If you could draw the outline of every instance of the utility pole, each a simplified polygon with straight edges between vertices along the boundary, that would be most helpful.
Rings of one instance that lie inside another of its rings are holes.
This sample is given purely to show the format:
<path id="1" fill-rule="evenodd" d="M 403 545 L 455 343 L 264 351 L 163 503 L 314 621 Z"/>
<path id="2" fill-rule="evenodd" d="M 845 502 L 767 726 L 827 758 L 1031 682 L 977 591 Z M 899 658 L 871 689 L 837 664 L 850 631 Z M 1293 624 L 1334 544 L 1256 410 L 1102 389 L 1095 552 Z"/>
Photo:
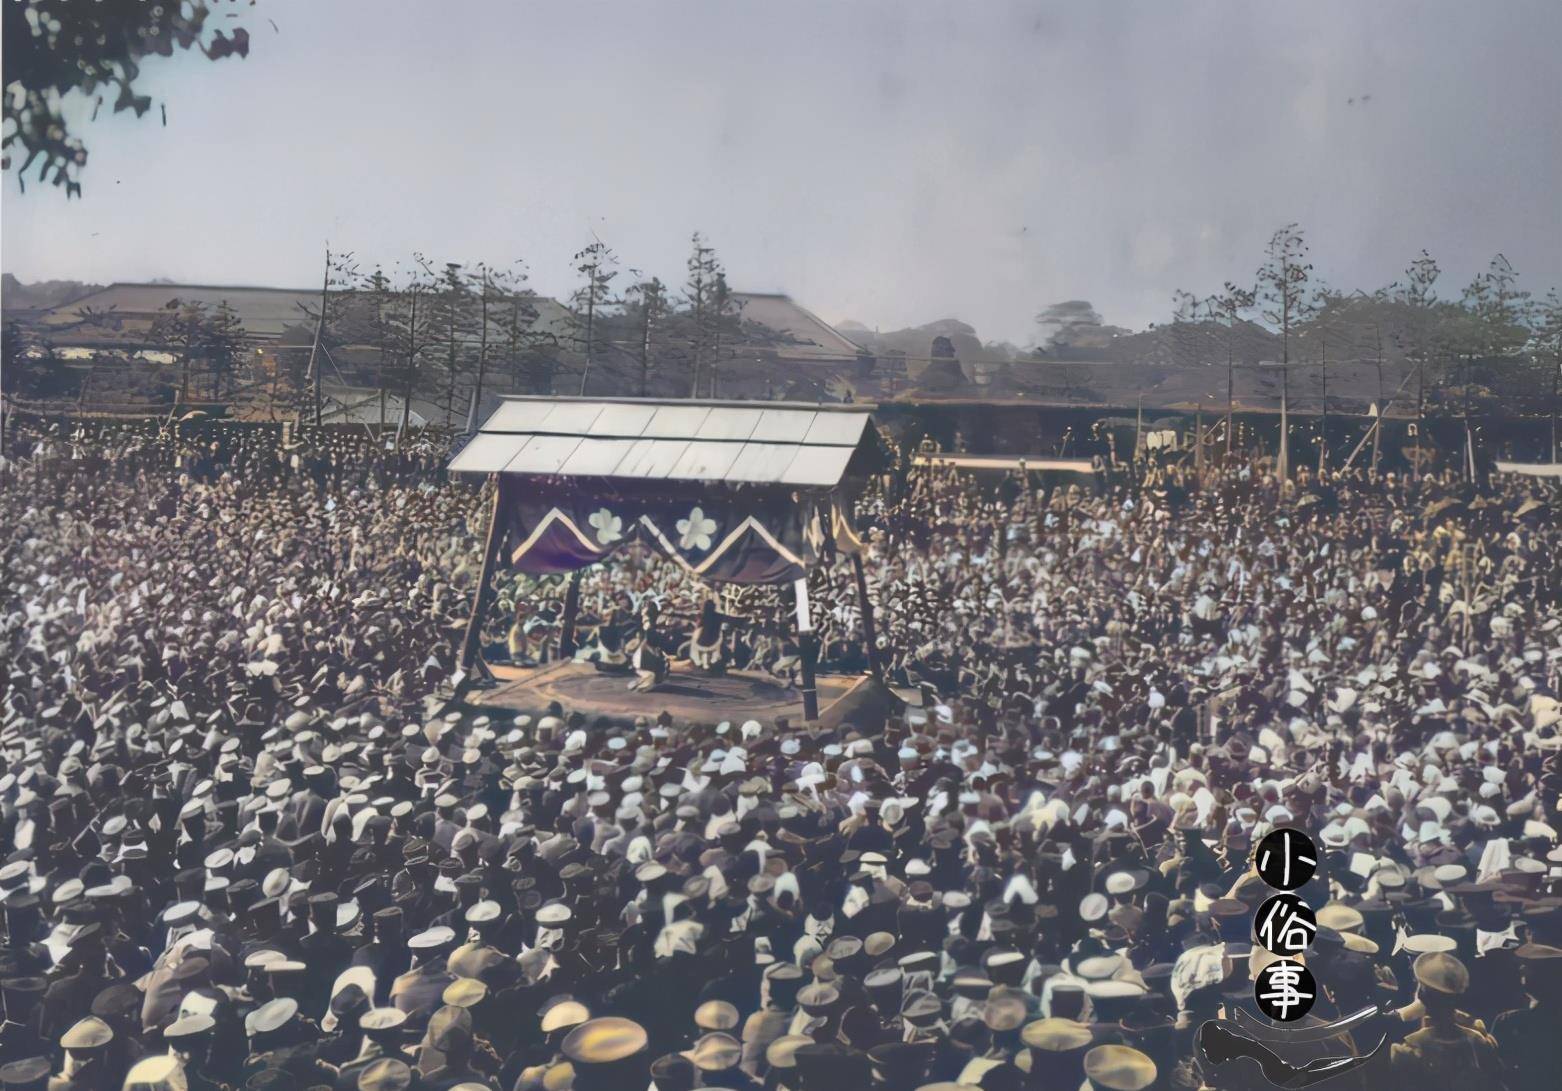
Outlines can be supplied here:
<path id="1" fill-rule="evenodd" d="M 1416 436 L 1414 462 L 1415 479 L 1419 482 L 1421 475 L 1422 458 L 1421 435 L 1424 425 L 1424 369 L 1425 363 L 1424 359 L 1417 362 L 1417 407 Z"/>
<path id="2" fill-rule="evenodd" d="M 417 351 L 418 347 L 416 343 L 417 335 L 416 319 L 419 288 L 415 278 L 410 286 L 410 307 L 407 328 L 407 347 L 406 372 L 403 386 L 401 418 L 396 437 L 395 444 L 396 452 L 400 452 L 404 434 L 410 425 L 410 405 L 413 394 Z"/>
<path id="3" fill-rule="evenodd" d="M 1555 464 L 1558 460 L 1558 413 L 1559 395 L 1562 395 L 1562 345 L 1559 345 L 1557 365 L 1553 372 L 1553 387 L 1550 412 L 1550 447 L 1551 461 Z"/>
<path id="4" fill-rule="evenodd" d="M 593 266 L 590 275 L 592 280 L 587 297 L 585 360 L 579 391 L 580 396 L 585 396 L 593 359 L 594 335 L 594 314 L 596 298 L 596 284 L 597 266 Z"/>
<path id="5" fill-rule="evenodd" d="M 1465 434 L 1465 481 L 1475 481 L 1475 436 L 1470 436 L 1470 385 L 1471 371 L 1475 365 L 1475 359 L 1469 353 L 1465 353 L 1465 372 L 1464 391 L 1460 396 L 1460 413 L 1464 414 Z"/>
<path id="6" fill-rule="evenodd" d="M 1141 446 L 1142 440 L 1141 436 L 1142 430 L 1142 393 L 1140 393 L 1137 400 L 1135 428 L 1135 441 L 1134 458 L 1137 460 L 1140 456 Z"/>
<path id="7" fill-rule="evenodd" d="M 1234 361 L 1231 340 L 1231 333 L 1228 328 L 1226 340 L 1227 354 L 1227 392 L 1225 421 L 1226 433 L 1226 454 L 1227 464 L 1230 464 L 1233 447 L 1234 419 Z"/>
<path id="8" fill-rule="evenodd" d="M 1280 370 L 1282 378 L 1282 385 L 1280 401 L 1280 419 L 1276 465 L 1276 476 L 1282 483 L 1289 472 L 1289 444 L 1288 440 L 1289 418 L 1288 362 L 1263 361 L 1259 363 L 1259 368 Z"/>
<path id="9" fill-rule="evenodd" d="M 330 274 L 330 252 L 327 244 L 320 302 L 320 307 L 309 362 L 313 388 L 313 423 L 318 429 L 322 422 L 322 373 L 318 358 L 321 346 L 328 295 Z"/>
<path id="10" fill-rule="evenodd" d="M 1383 399 L 1382 344 L 1381 329 L 1378 324 L 1374 323 L 1377 383 L 1379 414 L 1373 424 L 1373 446 L 1371 462 L 1372 475 L 1376 477 L 1379 465 L 1380 442 L 1383 423 L 1388 408 Z"/>
<path id="11" fill-rule="evenodd" d="M 1195 460 L 1196 480 L 1202 485 L 1204 473 L 1204 438 L 1202 420 L 1202 403 L 1200 403 L 1196 411 L 1195 438 L 1196 445 L 1195 452 Z"/>
<path id="12" fill-rule="evenodd" d="M 488 349 L 489 303 L 490 274 L 487 266 L 480 266 L 481 276 L 480 325 L 478 367 L 476 383 L 473 393 L 465 430 L 470 434 L 475 432 L 477 427 L 477 417 L 481 410 L 481 399 L 486 373 L 486 360 Z"/>
<path id="13" fill-rule="evenodd" d="M 705 333 L 704 302 L 704 274 L 709 254 L 713 252 L 713 247 L 697 246 L 695 250 L 694 311 L 694 326 L 691 397 L 696 398 L 700 397 L 701 357 Z"/>
<path id="14" fill-rule="evenodd" d="M 1328 444 L 1327 340 L 1326 331 L 1321 331 L 1321 360 L 1322 406 L 1320 430 L 1320 440 L 1318 470 L 1321 477 L 1326 468 Z"/>
<path id="15" fill-rule="evenodd" d="M 1282 363 L 1282 388 L 1280 410 L 1280 432 L 1277 461 L 1277 476 L 1283 484 L 1288 475 L 1289 467 L 1289 450 L 1288 435 L 1289 431 L 1288 410 L 1288 365 Z"/>

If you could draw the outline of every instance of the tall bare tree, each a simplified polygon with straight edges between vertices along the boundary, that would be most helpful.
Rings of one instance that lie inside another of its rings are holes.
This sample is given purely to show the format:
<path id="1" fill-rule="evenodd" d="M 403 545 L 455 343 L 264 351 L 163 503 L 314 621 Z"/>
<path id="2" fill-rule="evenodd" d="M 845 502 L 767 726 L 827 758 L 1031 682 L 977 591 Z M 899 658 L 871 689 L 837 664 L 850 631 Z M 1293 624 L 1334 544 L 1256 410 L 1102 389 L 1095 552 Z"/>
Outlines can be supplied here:
<path id="1" fill-rule="evenodd" d="M 1256 295 L 1253 289 L 1239 287 L 1227 280 L 1220 291 L 1209 296 L 1205 305 L 1224 325 L 1224 347 L 1226 363 L 1226 455 L 1231 456 L 1234 433 L 1234 383 L 1236 354 L 1235 345 L 1238 324 L 1244 320 L 1243 316 L 1254 306 Z"/>
<path id="2" fill-rule="evenodd" d="M 1562 294 L 1554 286 L 1536 305 L 1532 313 L 1533 331 L 1533 342 L 1537 363 L 1546 367 L 1550 374 L 1551 388 L 1548 411 L 1550 423 L 1550 457 L 1553 462 L 1562 461 L 1562 453 L 1559 449 L 1558 421 L 1559 411 L 1562 407 Z"/>
<path id="3" fill-rule="evenodd" d="M 582 276 L 583 282 L 571 298 L 571 309 L 575 325 L 577 346 L 583 358 L 579 395 L 585 396 L 593 365 L 605 345 L 599 321 L 612 305 L 612 281 L 617 275 L 617 258 L 612 249 L 598 239 L 574 255 L 576 272 Z"/>
<path id="4" fill-rule="evenodd" d="M 488 379 L 490 360 L 494 352 L 511 338 L 524 336 L 537 314 L 528 301 L 526 305 L 530 317 L 527 323 L 512 330 L 507 326 L 507 318 L 513 314 L 518 318 L 522 306 L 521 293 L 526 277 L 523 265 L 518 262 L 509 268 L 496 268 L 480 262 L 469 275 L 474 303 L 474 319 L 476 332 L 474 380 L 469 400 L 467 430 L 474 431 Z"/>
<path id="5" fill-rule="evenodd" d="M 1465 289 L 1460 300 L 1466 313 L 1461 340 L 1463 376 L 1461 387 L 1461 414 L 1465 427 L 1465 472 L 1472 480 L 1479 475 L 1474 427 L 1471 421 L 1472 395 L 1489 404 L 1498 396 L 1522 395 L 1531 359 L 1525 352 L 1530 336 L 1527 320 L 1529 313 L 1529 293 L 1518 288 L 1518 275 L 1506 257 L 1499 252 Z"/>
<path id="6" fill-rule="evenodd" d="M 225 385 L 231 385 L 235 379 L 245 348 L 244 330 L 239 315 L 224 298 L 208 316 L 204 339 L 204 355 L 207 371 L 211 380 L 211 395 L 215 402 L 223 399 Z"/>
<path id="7" fill-rule="evenodd" d="M 1440 319 L 1443 307 L 1437 296 L 1436 285 L 1441 275 L 1440 264 L 1424 249 L 1409 265 L 1401 278 L 1388 288 L 1389 297 L 1404 306 L 1398 316 L 1400 323 L 1395 335 L 1404 353 L 1415 369 L 1416 387 L 1416 415 L 1413 472 L 1420 477 L 1426 416 L 1428 371 L 1438 360 L 1442 340 Z"/>
<path id="8" fill-rule="evenodd" d="M 437 291 L 437 276 L 422 255 L 415 255 L 412 263 L 403 273 L 393 292 L 392 303 L 387 318 L 387 330 L 395 381 L 401 401 L 397 443 L 399 449 L 411 424 L 411 406 L 414 396 L 424 385 L 424 363 L 429 352 L 435 345 L 439 332 L 431 299 Z"/>
<path id="9" fill-rule="evenodd" d="M 199 301 L 174 298 L 164 305 L 163 311 L 153 321 L 149 336 L 153 341 L 171 346 L 174 350 L 179 370 L 178 404 L 183 405 L 191 399 L 194 372 L 203 360 L 207 333 L 208 317 L 205 306 Z"/>
<path id="10" fill-rule="evenodd" d="M 632 349 L 638 367 L 637 388 L 640 397 L 649 395 L 651 380 L 660 349 L 659 344 L 669 312 L 670 304 L 666 288 L 659 278 L 653 276 L 648 278 L 642 277 L 625 293 L 625 313 L 631 319 Z"/>
<path id="11" fill-rule="evenodd" d="M 472 296 L 468 279 L 459 263 L 446 261 L 439 271 L 437 284 L 429 299 L 443 352 L 444 389 L 442 399 L 446 427 L 453 427 L 462 378 L 465 372 L 473 333 Z"/>
<path id="12" fill-rule="evenodd" d="M 1276 230 L 1266 247 L 1266 258 L 1257 271 L 1257 292 L 1264 318 L 1281 336 L 1282 419 L 1277 472 L 1282 478 L 1289 473 L 1289 373 L 1293 341 L 1298 329 L 1317 309 L 1312 278 L 1313 266 L 1307 259 L 1309 248 L 1303 232 L 1297 224 L 1292 223 Z"/>
<path id="13" fill-rule="evenodd" d="M 302 378 L 306 390 L 300 391 L 294 406 L 297 417 L 301 420 L 307 403 L 312 422 L 318 426 L 322 421 L 324 376 L 328 368 L 334 369 L 332 351 L 352 341 L 350 311 L 351 292 L 358 284 L 361 278 L 351 253 L 333 252 L 327 244 L 325 251 L 320 295 L 317 301 L 298 306 L 314 330 Z"/>

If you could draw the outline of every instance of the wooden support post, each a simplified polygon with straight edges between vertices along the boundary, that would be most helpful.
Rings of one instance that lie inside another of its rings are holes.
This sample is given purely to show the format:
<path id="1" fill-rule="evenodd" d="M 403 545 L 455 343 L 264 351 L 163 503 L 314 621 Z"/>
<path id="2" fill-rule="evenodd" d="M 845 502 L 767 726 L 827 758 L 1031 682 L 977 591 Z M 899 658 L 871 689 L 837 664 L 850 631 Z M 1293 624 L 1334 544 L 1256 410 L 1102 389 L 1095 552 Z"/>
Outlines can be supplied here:
<path id="1" fill-rule="evenodd" d="M 884 680 L 882 665 L 877 644 L 876 623 L 871 602 L 869 598 L 864 563 L 860 552 L 852 554 L 852 561 L 862 617 L 866 655 L 871 672 L 875 680 L 882 684 Z"/>
<path id="2" fill-rule="evenodd" d="M 575 631 L 580 599 L 580 569 L 570 573 L 566 589 L 559 646 L 559 659 L 569 659 L 574 656 L 576 649 Z"/>
<path id="3" fill-rule="evenodd" d="M 1369 442 L 1373 443 L 1374 459 L 1373 464 L 1375 468 L 1378 443 L 1377 438 L 1383 418 L 1379 416 L 1374 418 L 1372 424 L 1353 449 L 1341 468 L 1342 472 L 1348 471 L 1363 448 Z"/>
<path id="4" fill-rule="evenodd" d="M 1204 467 L 1204 435 L 1202 421 L 1202 406 L 1200 405 L 1196 411 L 1195 438 L 1196 436 L 1195 463 L 1196 479 L 1202 486 Z"/>
<path id="5" fill-rule="evenodd" d="M 806 577 L 793 583 L 798 630 L 802 681 L 801 689 L 803 700 L 805 721 L 812 722 L 819 719 L 819 709 L 815 670 L 815 660 L 817 652 L 816 640 L 811 623 Z"/>
<path id="6" fill-rule="evenodd" d="M 475 670 L 487 679 L 493 675 L 479 653 L 480 639 L 483 620 L 492 600 L 491 579 L 506 537 L 500 519 L 500 486 L 496 479 L 484 556 L 472 610 L 465 633 L 458 662 L 462 669 Z"/>

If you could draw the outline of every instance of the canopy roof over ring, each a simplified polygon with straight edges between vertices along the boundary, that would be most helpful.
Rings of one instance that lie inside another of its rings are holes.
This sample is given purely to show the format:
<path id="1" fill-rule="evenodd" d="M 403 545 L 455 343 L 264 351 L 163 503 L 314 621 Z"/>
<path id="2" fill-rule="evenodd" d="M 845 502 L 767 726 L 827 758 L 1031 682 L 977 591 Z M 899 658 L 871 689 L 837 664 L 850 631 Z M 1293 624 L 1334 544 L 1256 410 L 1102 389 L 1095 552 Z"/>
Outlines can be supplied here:
<path id="1" fill-rule="evenodd" d="M 874 406 L 795 403 L 508 396 L 448 467 L 455 473 L 657 481 L 706 482 L 832 489 L 847 475 L 867 469 L 878 450 L 876 432 L 868 428 Z"/>
<path id="2" fill-rule="evenodd" d="M 453 473 L 499 476 L 494 522 L 502 557 L 511 569 L 538 575 L 573 571 L 604 560 L 635 540 L 652 546 L 697 577 L 718 583 L 795 583 L 823 554 L 862 548 L 849 519 L 851 486 L 883 465 L 883 452 L 869 406 L 622 399 L 508 397 L 449 466 Z"/>

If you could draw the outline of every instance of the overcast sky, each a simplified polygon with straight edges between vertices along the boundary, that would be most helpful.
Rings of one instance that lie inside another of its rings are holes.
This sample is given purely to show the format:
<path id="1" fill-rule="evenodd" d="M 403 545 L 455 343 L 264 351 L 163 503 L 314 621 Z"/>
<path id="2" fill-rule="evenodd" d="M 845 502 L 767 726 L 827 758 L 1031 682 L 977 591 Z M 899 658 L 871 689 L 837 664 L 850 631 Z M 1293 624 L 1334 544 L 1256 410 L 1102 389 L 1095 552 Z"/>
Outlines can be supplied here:
<path id="1" fill-rule="evenodd" d="M 1250 279 L 1269 233 L 1292 219 L 1307 228 L 1319 272 L 1344 289 L 1385 284 L 1424 246 L 1442 262 L 1449 291 L 1503 250 L 1534 291 L 1562 282 L 1561 4 L 1551 0 L 1247 3 L 702 3 L 371 0 L 263 0 L 246 14 L 253 45 L 247 61 L 152 60 L 144 88 L 167 102 L 168 125 L 106 116 L 83 130 L 91 153 L 80 201 L 4 180 L 3 268 L 25 279 L 153 279 L 292 286 L 315 284 L 324 242 L 388 264 L 419 250 L 438 260 L 527 261 L 538 289 L 561 296 L 573 286 L 569 257 L 596 234 L 631 265 L 681 285 L 690 231 L 706 233 L 739 289 L 786 291 L 830 321 L 851 318 L 887 329 L 957 316 L 985 337 L 1029 343 L 1040 306 L 1074 296 L 1091 299 L 1109 321 L 1136 327 L 1165 317 L 1174 288 L 1208 292 L 1226 278 Z"/>

